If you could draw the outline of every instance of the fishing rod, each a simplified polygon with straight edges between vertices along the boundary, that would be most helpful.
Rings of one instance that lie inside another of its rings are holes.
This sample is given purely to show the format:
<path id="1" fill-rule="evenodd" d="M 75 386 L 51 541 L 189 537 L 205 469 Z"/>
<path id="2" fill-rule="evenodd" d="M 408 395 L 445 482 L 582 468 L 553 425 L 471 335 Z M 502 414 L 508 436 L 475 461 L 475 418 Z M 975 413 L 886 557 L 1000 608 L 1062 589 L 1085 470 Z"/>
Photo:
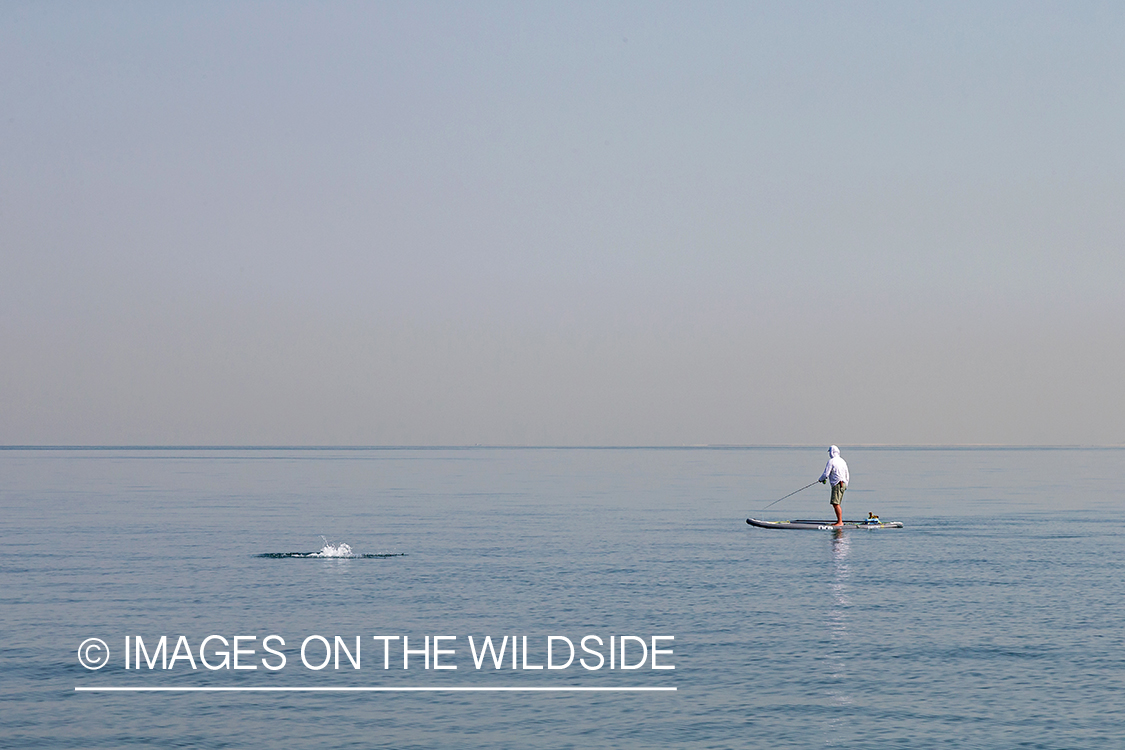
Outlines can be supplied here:
<path id="1" fill-rule="evenodd" d="M 769 508 L 777 503 L 808 488 L 819 482 L 819 479 L 799 489 L 792 492 L 787 495 L 772 502 L 760 510 L 765 510 Z"/>

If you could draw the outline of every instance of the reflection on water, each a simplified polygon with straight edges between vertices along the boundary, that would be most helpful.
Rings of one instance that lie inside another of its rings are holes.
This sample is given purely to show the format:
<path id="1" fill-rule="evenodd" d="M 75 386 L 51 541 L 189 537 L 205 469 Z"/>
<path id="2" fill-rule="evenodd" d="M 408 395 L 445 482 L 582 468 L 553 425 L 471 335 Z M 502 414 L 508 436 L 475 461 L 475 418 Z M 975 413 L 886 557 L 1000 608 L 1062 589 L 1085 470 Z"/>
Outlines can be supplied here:
<path id="1" fill-rule="evenodd" d="M 846 655 L 850 650 L 848 624 L 850 566 L 848 562 L 851 540 L 851 535 L 843 530 L 834 530 L 832 534 L 832 577 L 830 586 L 832 601 L 827 618 L 827 628 L 829 635 L 829 652 L 826 665 L 830 699 L 833 706 L 849 706 L 852 702 L 847 689 Z M 831 733 L 825 744 L 834 744 L 834 737 L 843 722 L 841 715 L 835 715 L 829 723 Z"/>

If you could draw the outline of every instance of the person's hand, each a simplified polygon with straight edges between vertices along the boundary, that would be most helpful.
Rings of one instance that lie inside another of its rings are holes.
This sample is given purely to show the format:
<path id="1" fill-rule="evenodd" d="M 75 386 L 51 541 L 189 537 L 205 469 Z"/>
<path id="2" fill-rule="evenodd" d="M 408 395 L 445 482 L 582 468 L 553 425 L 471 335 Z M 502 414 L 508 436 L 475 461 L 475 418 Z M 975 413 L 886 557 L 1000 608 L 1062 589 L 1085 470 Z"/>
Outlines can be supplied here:
<path id="1" fill-rule="evenodd" d="M 822 484 L 827 484 L 827 479 L 822 479 L 818 481 Z"/>

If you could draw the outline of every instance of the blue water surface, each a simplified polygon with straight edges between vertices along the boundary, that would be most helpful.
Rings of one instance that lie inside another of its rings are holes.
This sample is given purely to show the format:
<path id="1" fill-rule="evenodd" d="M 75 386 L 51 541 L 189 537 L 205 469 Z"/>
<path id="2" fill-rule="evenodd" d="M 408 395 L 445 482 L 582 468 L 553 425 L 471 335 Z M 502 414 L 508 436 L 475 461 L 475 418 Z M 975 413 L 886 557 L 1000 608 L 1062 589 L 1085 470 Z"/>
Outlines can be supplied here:
<path id="1" fill-rule="evenodd" d="M 1125 746 L 1125 552 L 1119 484 L 1125 449 L 849 449 L 842 445 L 852 473 L 845 515 L 903 521 L 903 530 L 781 531 L 750 528 L 743 519 L 829 518 L 826 489 L 817 485 L 762 513 L 761 507 L 817 477 L 827 456 L 823 448 L 220 450 L 1 450 L 0 738 L 4 747 L 395 748 L 747 747 L 752 748 L 1104 748 Z M 475 670 L 465 641 L 469 634 L 527 636 L 539 664 L 546 636 L 674 635 L 672 670 Z M 194 645 L 210 635 L 283 635 L 289 660 L 284 670 L 123 669 L 124 636 L 186 638 Z M 675 687 L 676 692 L 530 693 L 76 693 L 97 686 Z M 456 670 L 425 670 L 419 655 L 409 669 L 382 669 L 382 647 L 372 635 L 409 635 L 413 649 L 427 635 L 456 635 Z M 362 668 L 308 670 L 299 663 L 299 643 L 310 634 L 364 639 Z M 87 637 L 103 638 L 113 654 L 106 668 L 90 672 L 78 663 L 77 646 Z M 262 558 L 263 553 L 312 552 L 345 542 L 357 554 L 400 554 L 376 558 Z"/>

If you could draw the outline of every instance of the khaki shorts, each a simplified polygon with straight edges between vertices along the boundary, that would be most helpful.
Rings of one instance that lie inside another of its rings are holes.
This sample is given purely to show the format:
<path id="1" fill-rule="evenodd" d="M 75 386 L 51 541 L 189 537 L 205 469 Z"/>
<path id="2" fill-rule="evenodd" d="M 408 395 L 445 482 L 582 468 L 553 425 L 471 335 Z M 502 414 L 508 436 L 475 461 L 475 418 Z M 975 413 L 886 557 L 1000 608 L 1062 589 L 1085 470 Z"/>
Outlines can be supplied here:
<path id="1" fill-rule="evenodd" d="M 847 487 L 846 483 L 840 482 L 832 486 L 830 502 L 833 505 L 841 505 L 844 493 Z"/>

